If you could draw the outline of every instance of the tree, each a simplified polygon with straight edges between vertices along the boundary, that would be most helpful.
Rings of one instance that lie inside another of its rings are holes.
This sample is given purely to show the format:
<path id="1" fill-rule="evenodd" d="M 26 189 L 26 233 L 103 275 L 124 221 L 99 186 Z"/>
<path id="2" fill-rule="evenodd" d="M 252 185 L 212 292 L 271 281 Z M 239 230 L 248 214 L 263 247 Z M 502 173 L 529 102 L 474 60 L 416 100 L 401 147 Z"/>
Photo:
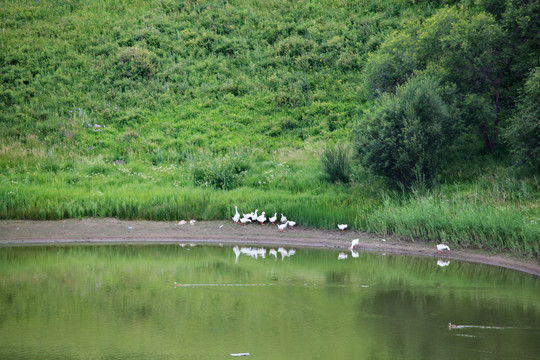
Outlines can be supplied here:
<path id="1" fill-rule="evenodd" d="M 384 94 L 378 99 L 376 107 L 357 127 L 352 134 L 353 142 L 362 164 L 376 174 L 384 176 L 407 187 L 419 182 L 431 183 L 443 163 L 444 154 L 452 144 L 452 135 L 454 124 L 447 105 L 439 94 L 439 82 L 432 77 L 418 76 L 410 78 L 404 85 L 397 87 L 395 94 Z"/>
<path id="2" fill-rule="evenodd" d="M 515 168 L 524 173 L 540 173 L 540 67 L 536 67 L 531 73 L 525 85 L 524 93 L 518 106 L 518 112 L 511 120 L 505 134 L 505 138 L 510 148 L 511 154 L 513 158 Z"/>
<path id="3" fill-rule="evenodd" d="M 502 110 L 511 110 L 514 105 L 512 90 L 523 83 L 527 69 L 536 66 L 540 55 L 540 6 L 538 1 L 527 1 L 486 2 L 495 15 L 478 8 L 479 5 L 446 7 L 441 9 L 421 24 L 415 23 L 388 38 L 381 46 L 378 52 L 370 57 L 365 68 L 367 83 L 372 92 L 391 92 L 409 76 L 415 72 L 431 73 L 441 79 L 442 84 L 455 84 L 461 112 L 465 124 L 480 131 L 486 149 L 493 154 L 498 146 Z"/>

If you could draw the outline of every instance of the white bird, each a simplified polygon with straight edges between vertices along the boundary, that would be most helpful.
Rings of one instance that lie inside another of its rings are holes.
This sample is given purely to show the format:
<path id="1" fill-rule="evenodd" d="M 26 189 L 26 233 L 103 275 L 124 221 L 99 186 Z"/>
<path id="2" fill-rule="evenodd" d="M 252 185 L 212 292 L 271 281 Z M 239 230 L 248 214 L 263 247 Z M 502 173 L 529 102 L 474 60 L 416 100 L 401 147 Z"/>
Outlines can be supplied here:
<path id="1" fill-rule="evenodd" d="M 193 219 L 189 221 L 190 225 L 194 225 L 196 222 L 197 221 Z"/>
<path id="2" fill-rule="evenodd" d="M 264 225 L 264 223 L 266 220 L 267 219 L 265 215 L 265 212 L 263 211 L 260 216 L 257 217 L 257 221 L 262 225 Z"/>
<path id="3" fill-rule="evenodd" d="M 348 255 L 342 252 L 341 251 L 338 255 L 338 260 L 340 260 L 347 259 Z"/>
<path id="4" fill-rule="evenodd" d="M 269 254 L 275 256 L 275 257 L 277 261 L 277 252 L 276 250 L 272 248 L 269 252 Z"/>
<path id="5" fill-rule="evenodd" d="M 183 225 L 187 224 L 187 221 L 186 220 L 182 220 L 180 221 L 179 221 L 177 225 Z"/>
<path id="6" fill-rule="evenodd" d="M 443 261 L 439 259 L 437 262 L 437 265 L 441 267 L 444 267 L 449 265 L 450 263 L 450 261 Z"/>
<path id="7" fill-rule="evenodd" d="M 287 218 L 282 214 L 284 213 L 281 213 L 281 217 L 280 221 L 282 224 L 287 222 Z"/>
<path id="8" fill-rule="evenodd" d="M 280 224 L 277 225 L 278 229 L 282 232 L 284 232 L 286 227 L 287 227 L 288 223 L 288 221 L 286 222 L 285 223 L 280 225 Z"/>
<path id="9" fill-rule="evenodd" d="M 249 222 L 252 222 L 252 220 L 248 218 L 244 217 L 245 218 L 241 218 L 240 221 L 241 224 L 244 225 Z"/>
<path id="10" fill-rule="evenodd" d="M 337 225 L 339 229 L 339 230 L 343 231 L 342 232 L 346 229 L 348 225 L 346 224 L 339 224 Z"/>
<path id="11" fill-rule="evenodd" d="M 355 239 L 351 241 L 351 242 L 350 250 L 352 251 L 353 250 L 357 250 L 359 246 L 359 239 Z"/>
<path id="12" fill-rule="evenodd" d="M 288 221 L 290 228 L 293 229 L 293 228 L 296 224 L 296 222 L 292 221 Z"/>
<path id="13" fill-rule="evenodd" d="M 437 244 L 439 245 L 436 245 L 438 252 L 441 253 L 446 249 L 446 250 L 450 251 L 450 249 L 447 245 L 441 244 Z"/>
<path id="14" fill-rule="evenodd" d="M 353 258 L 357 258 L 359 257 L 359 253 L 357 251 L 353 250 L 351 250 L 351 254 Z"/>
<path id="15" fill-rule="evenodd" d="M 277 213 L 275 213 L 274 216 L 269 218 L 269 220 L 273 225 L 277 219 Z"/>
<path id="16" fill-rule="evenodd" d="M 251 217 L 252 221 L 257 221 L 258 216 L 257 211 L 258 213 L 258 209 L 255 210 L 255 211 L 251 213 Z"/>
<path id="17" fill-rule="evenodd" d="M 240 218 L 240 214 L 238 212 L 236 204 L 235 206 L 235 214 L 232 219 L 234 222 L 235 223 L 239 223 Z"/>

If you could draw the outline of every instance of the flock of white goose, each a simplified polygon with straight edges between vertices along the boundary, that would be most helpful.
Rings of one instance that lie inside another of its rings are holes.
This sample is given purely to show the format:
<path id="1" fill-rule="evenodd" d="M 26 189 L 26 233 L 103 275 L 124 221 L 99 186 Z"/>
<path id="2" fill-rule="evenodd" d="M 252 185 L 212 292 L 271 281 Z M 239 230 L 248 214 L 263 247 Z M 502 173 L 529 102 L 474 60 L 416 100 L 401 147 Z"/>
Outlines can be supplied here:
<path id="1" fill-rule="evenodd" d="M 245 225 L 249 223 L 259 222 L 262 226 L 267 221 L 274 225 L 277 221 L 277 211 L 271 218 L 267 218 L 264 211 L 258 216 L 258 209 L 248 214 L 243 213 L 241 218 L 238 208 L 235 204 L 235 214 L 232 218 L 233 222 L 238 224 Z M 293 230 L 297 222 L 288 219 L 282 212 L 281 214 L 280 220 L 277 226 L 280 232 L 284 232 L 288 225 Z M 348 226 L 347 224 L 338 224 L 338 229 L 343 232 Z"/>
<path id="2" fill-rule="evenodd" d="M 264 210 L 259 216 L 258 211 L 260 210 L 256 209 L 255 211 L 248 214 L 241 214 L 244 216 L 240 217 L 237 206 L 235 206 L 235 215 L 231 218 L 235 223 L 245 225 L 252 222 L 259 222 L 262 226 L 267 220 L 274 225 L 277 221 L 277 213 L 274 213 L 274 216 L 267 218 Z M 281 212 L 280 224 L 277 224 L 278 229 L 283 233 L 288 225 L 292 230 L 297 222 L 289 220 Z"/>
<path id="3" fill-rule="evenodd" d="M 264 211 L 258 216 L 258 209 L 248 214 L 241 214 L 244 216 L 240 217 L 237 206 L 235 204 L 235 214 L 232 219 L 235 223 L 245 225 L 252 222 L 259 222 L 262 226 L 267 220 L 274 225 L 277 221 L 277 213 L 268 219 Z M 241 248 L 235 247 L 234 250 L 236 254 L 236 261 L 238 258 L 239 254 L 245 254 L 256 258 L 260 255 L 264 258 L 267 250 L 262 248 L 261 249 Z M 288 225 L 292 230 L 296 224 L 296 222 L 287 219 L 285 215 L 281 213 L 280 223 L 276 225 L 279 231 L 284 232 Z M 359 239 L 355 239 L 351 241 L 350 251 L 353 257 L 358 257 Z M 282 260 L 287 256 L 294 254 L 294 250 L 290 250 L 292 254 L 288 253 L 285 249 L 279 248 L 277 252 L 273 249 L 270 251 L 270 255 L 275 255 L 277 260 L 277 253 L 280 252 L 282 256 Z M 444 244 L 438 244 L 436 246 L 439 254 L 443 253 L 445 250 L 450 251 L 450 248 Z M 338 224 L 338 229 L 344 232 L 348 225 L 346 224 Z M 343 252 L 338 255 L 339 260 L 345 259 L 349 256 Z"/>

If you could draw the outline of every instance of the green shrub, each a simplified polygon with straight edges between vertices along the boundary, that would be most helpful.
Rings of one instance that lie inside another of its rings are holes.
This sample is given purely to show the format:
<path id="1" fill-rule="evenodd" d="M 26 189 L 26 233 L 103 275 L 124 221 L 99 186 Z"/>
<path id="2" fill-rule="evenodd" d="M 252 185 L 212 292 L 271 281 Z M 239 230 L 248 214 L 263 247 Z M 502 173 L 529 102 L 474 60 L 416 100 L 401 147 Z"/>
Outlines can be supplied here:
<path id="1" fill-rule="evenodd" d="M 327 145 L 324 149 L 320 160 L 322 164 L 329 181 L 336 183 L 340 182 L 349 184 L 351 176 L 351 170 L 349 150 L 348 148 L 340 144 L 341 145 Z"/>
<path id="2" fill-rule="evenodd" d="M 518 106 L 518 113 L 510 120 L 510 125 L 506 131 L 505 137 L 510 149 L 511 154 L 514 161 L 514 167 L 520 172 L 524 174 L 540 174 L 540 119 L 540 68 L 536 67 L 531 73 L 525 85 L 525 89 L 521 102 Z"/>
<path id="3" fill-rule="evenodd" d="M 190 167 L 191 172 L 191 176 L 195 184 L 201 186 L 209 186 L 217 189 L 228 190 L 233 189 L 241 185 L 243 177 L 249 168 L 249 162 L 243 152 L 231 152 L 233 153 L 223 156 L 211 157 L 205 156 L 193 162 Z"/>
<path id="4" fill-rule="evenodd" d="M 396 183 L 408 188 L 419 183 L 430 184 L 436 175 L 443 162 L 444 157 L 452 143 L 452 134 L 454 125 L 451 118 L 449 108 L 438 93 L 438 83 L 435 79 L 428 77 L 418 77 L 410 79 L 405 85 L 397 87 L 396 94 L 382 94 L 375 108 L 355 130 L 352 136 L 355 142 L 356 150 L 363 165 L 375 174 L 384 176 Z"/>
<path id="5" fill-rule="evenodd" d="M 123 76 L 130 78 L 141 77 L 149 78 L 156 73 L 155 57 L 153 53 L 146 49 L 135 46 L 120 49 L 117 56 L 118 64 Z"/>

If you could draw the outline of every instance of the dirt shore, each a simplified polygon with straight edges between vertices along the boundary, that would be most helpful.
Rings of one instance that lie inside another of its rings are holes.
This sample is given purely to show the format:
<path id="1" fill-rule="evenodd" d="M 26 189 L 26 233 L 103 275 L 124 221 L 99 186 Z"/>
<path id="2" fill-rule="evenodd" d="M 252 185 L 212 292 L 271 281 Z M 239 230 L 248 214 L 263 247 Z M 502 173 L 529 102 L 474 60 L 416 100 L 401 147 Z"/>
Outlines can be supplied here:
<path id="1" fill-rule="evenodd" d="M 382 237 L 371 234 L 353 231 L 325 230 L 297 227 L 281 233 L 275 225 L 266 225 L 252 224 L 243 226 L 224 221 L 196 222 L 192 225 L 188 224 L 180 225 L 176 222 L 134 221 L 111 219 L 96 219 L 92 219 L 49 221 L 11 220 L 0 221 L 0 246 L 13 245 L 30 245 L 84 243 L 136 243 L 140 242 L 167 243 L 214 243 L 237 244 L 280 245 L 303 247 L 316 247 L 346 250 L 350 245 L 351 240 L 356 238 L 360 239 L 360 250 L 428 256 L 444 259 L 462 260 L 504 267 L 540 276 L 540 262 L 521 259 L 502 254 L 470 249 L 454 249 L 443 254 L 438 254 L 434 244 L 430 244 L 407 241 L 394 237 Z"/>

